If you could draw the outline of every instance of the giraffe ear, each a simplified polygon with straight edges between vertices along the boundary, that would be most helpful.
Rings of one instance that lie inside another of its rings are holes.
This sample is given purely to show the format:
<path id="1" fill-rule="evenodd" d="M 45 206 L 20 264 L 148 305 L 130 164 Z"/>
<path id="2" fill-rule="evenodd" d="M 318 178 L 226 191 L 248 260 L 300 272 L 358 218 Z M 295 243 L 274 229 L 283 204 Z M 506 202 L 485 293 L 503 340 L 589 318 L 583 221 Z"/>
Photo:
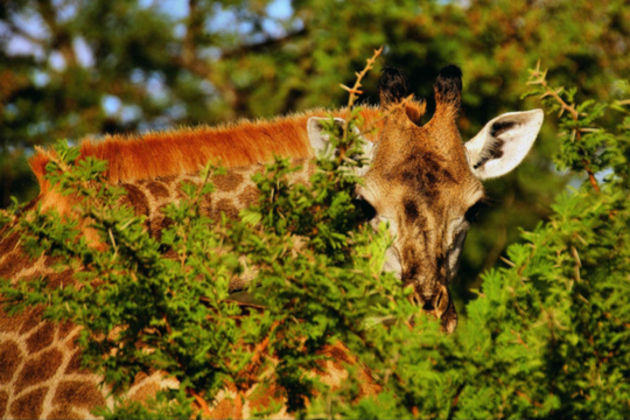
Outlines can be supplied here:
<path id="1" fill-rule="evenodd" d="M 492 120 L 472 139 L 465 144 L 467 159 L 473 173 L 482 180 L 501 176 L 509 172 L 519 165 L 531 148 L 543 122 L 544 114 L 540 108 L 532 111 L 506 113 Z"/>
<path id="2" fill-rule="evenodd" d="M 307 123 L 307 130 L 310 143 L 316 155 L 332 155 L 333 152 L 329 146 L 330 138 L 329 131 L 325 129 L 325 124 L 330 121 L 330 118 L 310 117 Z M 354 134 L 361 137 L 364 155 L 371 161 L 374 144 L 363 137 L 357 127 L 352 127 Z M 334 130 L 337 135 L 342 136 L 344 128 L 346 123 L 344 119 L 336 117 L 334 120 Z"/>

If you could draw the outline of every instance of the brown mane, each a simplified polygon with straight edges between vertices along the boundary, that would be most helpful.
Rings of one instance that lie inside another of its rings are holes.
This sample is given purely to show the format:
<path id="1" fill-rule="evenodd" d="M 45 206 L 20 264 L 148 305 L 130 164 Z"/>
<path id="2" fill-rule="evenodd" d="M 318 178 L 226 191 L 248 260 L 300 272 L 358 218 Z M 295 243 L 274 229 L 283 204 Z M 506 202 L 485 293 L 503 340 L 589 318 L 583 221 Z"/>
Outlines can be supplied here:
<path id="1" fill-rule="evenodd" d="M 129 181 L 152 178 L 162 176 L 196 172 L 211 159 L 219 161 L 226 167 L 246 166 L 255 163 L 268 161 L 275 155 L 287 157 L 308 157 L 312 155 L 306 129 L 308 117 L 332 115 L 343 117 L 347 114 L 347 110 L 326 111 L 321 109 L 305 113 L 282 117 L 267 121 L 247 121 L 216 127 L 203 126 L 160 132 L 152 132 L 138 136 L 125 136 L 117 135 L 105 137 L 104 141 L 94 142 L 88 139 L 81 142 L 79 159 L 92 156 L 109 162 L 109 168 L 106 174 L 107 179 L 112 182 Z M 31 158 L 29 163 L 39 182 L 41 194 L 46 194 L 49 188 L 48 182 L 44 178 L 48 157 L 40 152 Z M 366 108 L 361 112 L 366 126 L 379 119 L 379 111 L 375 108 Z"/>

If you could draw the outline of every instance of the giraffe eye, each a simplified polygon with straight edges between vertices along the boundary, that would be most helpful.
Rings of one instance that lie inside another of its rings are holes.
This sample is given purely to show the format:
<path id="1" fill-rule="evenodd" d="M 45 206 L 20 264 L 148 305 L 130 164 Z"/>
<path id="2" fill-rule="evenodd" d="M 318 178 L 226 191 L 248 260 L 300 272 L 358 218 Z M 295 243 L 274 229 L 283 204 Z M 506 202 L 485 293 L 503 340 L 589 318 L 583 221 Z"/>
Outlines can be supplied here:
<path id="1" fill-rule="evenodd" d="M 471 224 L 475 223 L 477 220 L 478 216 L 482 210 L 486 207 L 486 203 L 482 200 L 479 200 L 472 206 L 468 209 L 464 216 L 465 220 Z"/>
<path id="2" fill-rule="evenodd" d="M 360 220 L 370 221 L 376 217 L 377 213 L 373 206 L 367 201 L 360 196 L 353 200 L 354 205 L 360 213 Z"/>

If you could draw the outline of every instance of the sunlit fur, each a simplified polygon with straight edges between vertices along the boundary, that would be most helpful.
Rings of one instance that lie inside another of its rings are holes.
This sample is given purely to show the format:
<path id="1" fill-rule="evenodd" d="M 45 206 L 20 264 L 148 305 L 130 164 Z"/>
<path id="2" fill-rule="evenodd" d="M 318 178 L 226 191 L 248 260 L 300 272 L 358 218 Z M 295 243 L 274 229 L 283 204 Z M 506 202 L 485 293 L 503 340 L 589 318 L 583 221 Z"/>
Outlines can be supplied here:
<path id="1" fill-rule="evenodd" d="M 81 158 L 90 156 L 109 161 L 109 168 L 106 175 L 111 182 L 127 181 L 152 178 L 162 176 L 196 172 L 210 160 L 220 161 L 226 167 L 246 166 L 255 163 L 268 161 L 275 155 L 286 157 L 307 157 L 312 155 L 306 130 L 306 121 L 313 116 L 326 116 L 330 114 L 343 118 L 348 118 L 347 109 L 333 110 L 316 109 L 308 112 L 277 118 L 272 120 L 246 121 L 215 127 L 204 126 L 159 132 L 151 132 L 138 136 L 115 135 L 106 137 L 103 141 L 84 140 L 81 144 Z M 48 162 L 47 156 L 37 154 L 30 159 L 31 167 L 39 182 L 42 194 L 48 190 L 48 183 L 44 179 L 45 167 Z M 380 119 L 380 110 L 374 107 L 365 107 L 360 114 L 365 127 L 381 128 L 383 123 Z M 424 103 L 410 103 L 407 107 L 408 114 L 417 120 L 424 114 Z M 375 131 L 363 133 L 368 140 L 375 141 Z"/>
<path id="2" fill-rule="evenodd" d="M 107 179 L 122 186 L 159 178 L 161 183 L 170 175 L 197 171 L 207 160 L 219 158 L 226 167 L 242 167 L 270 159 L 274 155 L 304 157 L 312 154 L 306 131 L 308 117 L 325 116 L 329 111 L 317 110 L 312 112 L 280 118 L 271 121 L 245 122 L 214 128 L 205 127 L 147 134 L 137 137 L 112 136 L 101 142 L 84 141 L 81 145 L 81 157 L 93 156 L 110 161 Z M 0 385 L 0 394 L 5 396 L 0 407 L 0 417 L 35 418 L 92 418 L 90 410 L 99 405 L 113 406 L 113 398 L 108 387 L 97 387 L 103 377 L 90 370 L 81 369 L 79 352 L 75 342 L 81 328 L 71 323 L 56 324 L 41 319 L 41 308 L 24 311 L 18 318 L 10 317 L 0 310 L 0 374 L 6 378 Z M 15 284 L 46 277 L 52 287 L 61 287 L 74 281 L 72 270 L 57 272 L 52 255 L 44 253 L 32 261 L 22 247 L 19 232 L 9 233 L 6 228 L 0 234 L 0 277 L 10 279 Z M 234 405 L 236 395 L 228 387 L 217 396 L 216 404 L 206 412 L 200 408 L 200 414 L 215 418 L 249 418 L 253 409 L 267 408 L 275 403 L 282 409 L 272 417 L 288 417 L 281 392 L 275 392 L 273 383 L 266 388 L 258 389 L 261 398 L 252 398 L 250 394 L 246 403 L 240 406 Z M 339 343 L 321 351 L 330 358 L 316 373 L 322 382 L 334 387 L 346 380 L 348 373 L 342 363 L 358 363 L 343 345 Z M 28 206 L 43 204 L 62 213 L 71 214 L 69 198 L 52 191 L 44 178 L 47 159 L 43 153 L 31 158 L 31 165 L 40 182 L 41 195 Z M 167 379 L 158 371 L 151 375 L 139 374 L 126 397 L 131 401 L 144 401 L 162 387 L 178 387 L 177 381 Z M 377 129 L 364 135 L 372 142 L 384 124 L 378 108 L 366 108 L 363 112 L 364 126 Z M 360 391 L 363 396 L 378 392 L 367 371 L 359 370 L 362 385 Z M 422 109 L 421 104 L 411 103 L 405 112 L 420 118 Z M 340 110 L 332 114 L 346 119 L 348 111 Z M 222 184 L 216 183 L 220 194 Z"/>
<path id="3" fill-rule="evenodd" d="M 448 283 L 453 277 L 465 234 L 469 227 L 464 217 L 465 213 L 483 194 L 483 187 L 471 170 L 467 161 L 464 147 L 457 125 L 457 118 L 461 101 L 461 71 L 453 65 L 441 71 L 434 85 L 436 108 L 431 120 L 422 126 L 407 112 L 396 107 L 408 96 L 408 82 L 403 73 L 395 69 L 386 69 L 379 83 L 381 107 L 391 110 L 381 130 L 370 167 L 356 192 L 373 207 L 377 216 L 372 223 L 388 222 L 390 233 L 394 239 L 392 248 L 387 253 L 386 269 L 397 274 L 404 285 L 413 287 L 412 301 L 439 318 L 445 331 L 452 332 L 457 324 L 457 314 L 448 289 Z"/>
<path id="4" fill-rule="evenodd" d="M 325 116 L 331 113 L 342 118 L 347 116 L 347 110 L 330 111 L 319 109 L 306 113 L 298 114 L 266 121 L 246 121 L 215 127 L 204 126 L 159 132 L 151 132 L 138 136 L 127 136 L 119 135 L 109 136 L 101 141 L 85 140 L 80 145 L 80 159 L 89 156 L 108 161 L 109 167 L 106 173 L 107 179 L 113 183 L 153 178 L 163 176 L 198 172 L 209 161 L 219 162 L 226 167 L 248 166 L 254 163 L 269 161 L 275 155 L 286 157 L 307 157 L 312 155 L 306 129 L 308 118 L 312 116 Z M 48 158 L 42 154 L 38 154 L 30 159 L 30 165 L 40 184 L 41 193 L 45 195 L 49 189 L 49 184 L 44 178 Z M 379 117 L 378 109 L 369 107 L 364 109 L 362 116 L 368 124 Z"/>

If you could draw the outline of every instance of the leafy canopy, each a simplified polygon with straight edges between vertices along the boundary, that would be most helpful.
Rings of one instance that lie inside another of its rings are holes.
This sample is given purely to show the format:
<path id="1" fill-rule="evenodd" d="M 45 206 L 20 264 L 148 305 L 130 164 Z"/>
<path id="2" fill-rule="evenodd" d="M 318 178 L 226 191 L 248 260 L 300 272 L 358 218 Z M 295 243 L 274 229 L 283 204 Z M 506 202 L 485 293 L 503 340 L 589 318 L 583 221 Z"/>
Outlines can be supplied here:
<path id="1" fill-rule="evenodd" d="M 509 246 L 505 266 L 489 269 L 476 299 L 466 306 L 468 317 L 451 337 L 440 333 L 438 323 L 418 313 L 393 275 L 378 272 L 390 241 L 383 226 L 377 233 L 366 227 L 351 198 L 357 179 L 352 169 L 365 163 L 342 158 L 353 153 L 360 140 L 348 129 L 346 138 L 338 138 L 331 122 L 328 128 L 334 146 L 349 153 L 338 153 L 334 159 L 319 159 L 310 186 L 290 185 L 291 163 L 280 158 L 254 179 L 261 193 L 259 203 L 241 213 L 241 220 L 211 220 L 201 211 L 201 203 L 214 187 L 207 180 L 220 169 L 208 165 L 195 182 L 182 187 L 187 197 L 164 210 L 172 222 L 159 239 L 150 237 L 131 209 L 116 205 L 122 191 L 101 181 L 105 163 L 89 159 L 73 164 L 77 150 L 60 144 L 49 168 L 51 182 L 83 199 L 75 211 L 97 231 L 104 248 L 88 247 L 76 222 L 69 222 L 52 213 L 34 213 L 19 219 L 26 248 L 34 254 L 45 252 L 60 258 L 59 270 L 76 270 L 76 284 L 52 289 L 45 279 L 2 288 L 2 294 L 13 303 L 13 312 L 34 304 L 47 304 L 46 315 L 56 320 L 67 319 L 84 326 L 80 342 L 84 350 L 84 363 L 104 376 L 118 390 L 124 390 L 138 373 L 162 368 L 181 381 L 180 389 L 161 392 L 154 405 L 120 404 L 115 411 L 99 411 L 109 417 L 190 417 L 193 400 L 211 403 L 217 392 L 230 382 L 244 400 L 246 389 L 274 382 L 284 387 L 287 406 L 301 416 L 365 418 L 618 418 L 630 416 L 630 326 L 630 233 L 627 228 L 630 223 L 630 119 L 627 100 L 605 105 L 593 100 L 576 102 L 577 90 L 551 87 L 544 71 L 532 69 L 530 95 L 541 97 L 547 110 L 558 114 L 559 152 L 555 158 L 558 167 L 580 176 L 584 183 L 557 196 L 550 221 L 522 234 L 523 242 Z M 303 372 L 316 369 L 327 356 L 321 350 L 340 341 L 360 363 L 347 366 L 350 376 L 333 391 Z M 245 266 L 257 268 L 248 291 L 252 303 L 237 302 L 228 292 L 229 280 L 242 274 Z M 360 366 L 368 366 L 372 382 L 382 390 L 376 395 L 362 395 Z M 606 123 L 609 112 L 625 115 L 621 123 L 609 128 Z M 259 416 L 275 412 L 280 407 L 271 406 Z"/>

